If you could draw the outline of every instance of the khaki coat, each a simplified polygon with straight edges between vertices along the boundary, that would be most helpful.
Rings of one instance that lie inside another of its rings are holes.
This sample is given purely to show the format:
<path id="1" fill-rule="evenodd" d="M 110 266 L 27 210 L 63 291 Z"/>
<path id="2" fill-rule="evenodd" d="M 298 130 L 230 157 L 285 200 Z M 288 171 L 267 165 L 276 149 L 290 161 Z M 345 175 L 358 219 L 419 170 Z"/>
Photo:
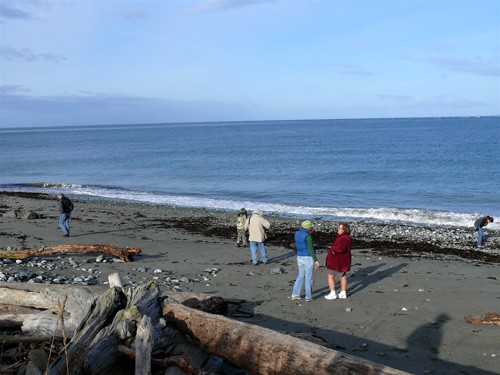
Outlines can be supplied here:
<path id="1" fill-rule="evenodd" d="M 260 215 L 254 213 L 248 218 L 246 222 L 245 229 L 249 231 L 249 241 L 254 242 L 263 242 L 267 237 L 264 229 L 270 229 L 270 223 Z"/>

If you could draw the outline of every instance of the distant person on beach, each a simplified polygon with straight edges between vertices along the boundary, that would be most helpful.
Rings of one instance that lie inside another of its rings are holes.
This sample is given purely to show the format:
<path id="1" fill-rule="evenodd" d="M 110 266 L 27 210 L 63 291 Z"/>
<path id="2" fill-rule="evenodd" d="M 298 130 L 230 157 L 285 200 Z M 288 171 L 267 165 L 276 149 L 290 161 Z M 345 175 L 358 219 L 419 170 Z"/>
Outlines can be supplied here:
<path id="1" fill-rule="evenodd" d="M 59 202 L 59 224 L 64 233 L 64 237 L 68 237 L 70 233 L 70 225 L 71 213 L 73 210 L 74 206 L 70 199 L 65 196 L 65 195 L 61 193 L 56 196 Z"/>
<path id="2" fill-rule="evenodd" d="M 267 220 L 263 218 L 260 210 L 256 209 L 246 222 L 245 229 L 249 231 L 249 237 L 252 262 L 253 266 L 258 264 L 257 247 L 259 247 L 261 254 L 262 262 L 266 265 L 268 258 L 264 242 L 267 237 L 264 229 L 270 229 L 270 224 Z"/>
<path id="3" fill-rule="evenodd" d="M 474 225 L 475 229 L 478 233 L 477 247 L 478 246 L 482 246 L 483 242 L 483 227 L 487 226 L 489 224 L 487 223 L 492 223 L 494 222 L 494 218 L 490 216 L 483 216 L 479 218 L 474 222 Z"/>
<path id="4" fill-rule="evenodd" d="M 239 248 L 241 244 L 244 248 L 245 247 L 247 246 L 247 240 L 245 227 L 248 216 L 247 212 L 245 208 L 241 208 L 237 216 L 236 222 L 237 232 L 237 248 L 238 246 Z"/>
<path id="5" fill-rule="evenodd" d="M 330 293 L 324 297 L 329 300 L 331 300 L 339 298 L 346 299 L 347 279 L 347 272 L 350 271 L 352 257 L 351 254 L 351 250 L 352 242 L 350 236 L 351 229 L 347 223 L 341 223 L 338 227 L 338 234 L 326 258 L 326 262 L 328 282 Z M 341 276 L 340 277 L 341 292 L 337 295 L 336 293 L 335 284 L 335 275 Z"/>
<path id="6" fill-rule="evenodd" d="M 297 261 L 299 272 L 294 285 L 291 297 L 291 300 L 300 300 L 301 298 L 300 293 L 305 279 L 305 301 L 308 302 L 312 300 L 312 280 L 314 269 L 319 267 L 319 266 L 311 235 L 313 231 L 313 225 L 309 220 L 302 222 L 300 230 L 295 233 L 295 239 L 297 254 Z"/>

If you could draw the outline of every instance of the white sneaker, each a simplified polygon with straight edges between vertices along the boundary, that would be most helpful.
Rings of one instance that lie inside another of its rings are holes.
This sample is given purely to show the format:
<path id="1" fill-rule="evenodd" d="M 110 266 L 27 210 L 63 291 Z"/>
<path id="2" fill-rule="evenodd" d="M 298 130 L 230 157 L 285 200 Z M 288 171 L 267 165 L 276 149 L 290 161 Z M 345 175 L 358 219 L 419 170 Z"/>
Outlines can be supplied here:
<path id="1" fill-rule="evenodd" d="M 329 300 L 333 300 L 337 298 L 337 295 L 335 291 L 331 291 L 329 294 L 324 297 L 325 299 Z"/>
<path id="2" fill-rule="evenodd" d="M 346 291 L 342 291 L 338 294 L 338 298 L 342 299 L 346 299 Z"/>

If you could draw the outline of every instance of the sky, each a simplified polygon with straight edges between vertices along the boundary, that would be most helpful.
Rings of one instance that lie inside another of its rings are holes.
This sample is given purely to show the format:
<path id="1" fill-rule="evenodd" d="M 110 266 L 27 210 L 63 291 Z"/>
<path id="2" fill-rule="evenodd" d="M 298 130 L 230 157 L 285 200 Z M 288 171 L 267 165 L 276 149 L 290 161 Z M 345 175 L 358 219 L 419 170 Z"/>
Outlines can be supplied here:
<path id="1" fill-rule="evenodd" d="M 2 128 L 14 127 L 236 121 L 457 116 L 500 116 L 500 0 L 406 0 L 390 1 L 368 0 L 265 0 L 135 1 L 117 0 L 73 1 L 0 0 L 0 124 Z"/>

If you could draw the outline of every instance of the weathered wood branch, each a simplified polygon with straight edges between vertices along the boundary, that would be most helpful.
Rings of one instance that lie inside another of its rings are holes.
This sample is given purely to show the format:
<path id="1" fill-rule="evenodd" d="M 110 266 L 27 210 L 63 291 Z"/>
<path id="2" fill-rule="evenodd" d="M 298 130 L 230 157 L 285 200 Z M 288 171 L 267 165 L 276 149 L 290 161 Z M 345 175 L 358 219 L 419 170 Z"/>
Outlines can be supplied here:
<path id="1" fill-rule="evenodd" d="M 136 353 L 135 370 L 135 375 L 151 375 L 151 354 L 153 346 L 153 327 L 151 323 L 151 319 L 146 315 L 144 315 L 137 329 L 137 332 L 135 340 Z"/>
<path id="2" fill-rule="evenodd" d="M 190 335 L 204 350 L 223 358 L 237 366 L 250 371 L 255 374 L 320 375 L 349 374 L 382 374 L 401 375 L 407 373 L 337 351 L 264 328 L 229 319 L 225 317 L 206 313 L 178 304 L 168 304 L 164 310 L 164 315 L 167 321 L 183 332 Z"/>
<path id="3" fill-rule="evenodd" d="M 112 245 L 60 245 L 56 246 L 40 249 L 29 249 L 12 251 L 0 250 L 0 258 L 11 259 L 26 259 L 31 257 L 46 256 L 65 254 L 92 254 L 97 253 L 110 255 L 123 261 L 127 262 L 131 262 L 134 256 L 140 254 L 141 250 L 137 248 L 132 248 L 128 247 L 122 248 Z"/>

